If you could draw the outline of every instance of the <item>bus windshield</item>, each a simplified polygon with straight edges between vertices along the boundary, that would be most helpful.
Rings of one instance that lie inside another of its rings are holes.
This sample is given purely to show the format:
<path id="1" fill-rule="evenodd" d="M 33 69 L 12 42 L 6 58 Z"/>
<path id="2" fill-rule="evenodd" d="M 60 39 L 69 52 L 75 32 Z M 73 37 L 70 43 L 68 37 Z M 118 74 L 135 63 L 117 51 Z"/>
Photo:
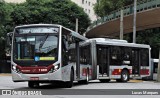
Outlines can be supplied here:
<path id="1" fill-rule="evenodd" d="M 22 66 L 29 65 L 39 65 L 44 66 L 52 64 L 58 59 L 58 34 L 52 34 L 46 33 L 44 34 L 38 34 L 34 35 L 34 34 L 29 35 L 25 34 L 20 34 L 17 36 L 15 36 L 14 43 L 14 50 L 13 59 L 17 64 Z"/>

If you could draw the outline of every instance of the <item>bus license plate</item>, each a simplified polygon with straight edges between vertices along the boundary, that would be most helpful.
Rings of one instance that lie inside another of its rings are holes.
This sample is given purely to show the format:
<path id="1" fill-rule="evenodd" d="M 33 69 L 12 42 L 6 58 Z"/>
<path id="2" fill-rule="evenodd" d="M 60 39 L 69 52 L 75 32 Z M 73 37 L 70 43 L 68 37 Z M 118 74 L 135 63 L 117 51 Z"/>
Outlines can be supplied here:
<path id="1" fill-rule="evenodd" d="M 39 77 L 30 77 L 30 80 L 39 80 Z"/>

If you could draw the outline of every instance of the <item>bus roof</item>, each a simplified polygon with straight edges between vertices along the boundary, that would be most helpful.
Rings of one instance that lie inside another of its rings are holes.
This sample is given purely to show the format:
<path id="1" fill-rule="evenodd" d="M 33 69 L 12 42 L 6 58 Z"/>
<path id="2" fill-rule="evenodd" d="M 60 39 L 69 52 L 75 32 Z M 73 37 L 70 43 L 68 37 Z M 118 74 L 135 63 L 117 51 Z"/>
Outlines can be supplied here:
<path id="1" fill-rule="evenodd" d="M 62 25 L 54 24 L 26 24 L 28 25 L 24 25 L 16 26 L 15 29 L 18 28 L 24 27 L 28 27 L 41 26 L 55 26 L 60 27 Z"/>
<path id="2" fill-rule="evenodd" d="M 148 45 L 142 44 L 128 43 L 127 41 L 123 40 L 113 39 L 99 38 L 95 38 L 87 40 L 90 41 L 95 40 L 97 44 L 103 45 L 107 45 L 120 46 L 134 47 L 145 48 L 150 48 L 150 46 Z"/>
<path id="3" fill-rule="evenodd" d="M 16 26 L 15 29 L 17 28 L 28 27 L 41 26 L 51 26 L 62 27 L 72 32 L 71 35 L 79 39 L 83 40 L 87 40 L 87 38 L 72 30 L 65 27 L 61 25 L 55 24 L 30 24 L 26 25 Z"/>

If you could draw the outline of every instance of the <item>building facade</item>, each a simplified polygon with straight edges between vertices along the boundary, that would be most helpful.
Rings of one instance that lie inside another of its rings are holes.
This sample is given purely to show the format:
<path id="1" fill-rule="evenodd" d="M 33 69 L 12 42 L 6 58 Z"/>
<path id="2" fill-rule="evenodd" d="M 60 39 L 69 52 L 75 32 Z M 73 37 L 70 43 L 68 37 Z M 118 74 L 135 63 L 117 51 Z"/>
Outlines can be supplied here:
<path id="1" fill-rule="evenodd" d="M 4 0 L 5 2 L 10 3 L 21 3 L 27 1 L 25 0 Z"/>
<path id="2" fill-rule="evenodd" d="M 94 9 L 94 4 L 97 3 L 97 0 L 70 0 L 72 1 L 78 5 L 78 6 L 82 7 L 85 12 L 87 13 L 90 18 L 92 22 L 97 19 L 97 15 L 96 17 L 93 7 Z"/>

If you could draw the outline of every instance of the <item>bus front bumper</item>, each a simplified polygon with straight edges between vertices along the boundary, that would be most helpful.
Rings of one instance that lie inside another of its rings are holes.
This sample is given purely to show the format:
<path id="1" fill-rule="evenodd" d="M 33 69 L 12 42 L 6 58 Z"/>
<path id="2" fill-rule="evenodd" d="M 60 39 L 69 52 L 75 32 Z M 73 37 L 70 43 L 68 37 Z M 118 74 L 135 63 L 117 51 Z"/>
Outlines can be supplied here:
<path id="1" fill-rule="evenodd" d="M 16 73 L 16 72 L 12 70 L 12 79 L 14 82 L 18 82 L 31 81 L 62 81 L 61 72 L 62 71 L 58 70 L 52 73 L 40 74 L 30 74 Z"/>

